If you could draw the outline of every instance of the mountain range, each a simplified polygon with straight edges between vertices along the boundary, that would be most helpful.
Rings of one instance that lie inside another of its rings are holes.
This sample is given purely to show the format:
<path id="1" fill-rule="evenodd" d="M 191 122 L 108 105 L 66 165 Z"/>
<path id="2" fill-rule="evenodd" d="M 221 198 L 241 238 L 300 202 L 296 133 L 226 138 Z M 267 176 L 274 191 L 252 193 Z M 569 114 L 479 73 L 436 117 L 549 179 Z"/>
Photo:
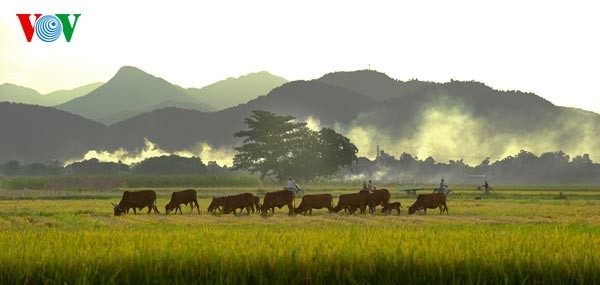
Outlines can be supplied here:
<path id="1" fill-rule="evenodd" d="M 331 127 L 348 136 L 361 150 L 360 154 L 374 157 L 376 147 L 381 146 L 388 153 L 398 154 L 406 152 L 422 157 L 431 156 L 443 160 L 464 159 L 478 163 L 486 157 L 501 158 L 524 149 L 536 152 L 562 150 L 568 153 L 600 155 L 600 116 L 593 112 L 557 106 L 537 95 L 523 92 L 495 90 L 482 83 L 471 81 L 454 81 L 439 83 L 415 80 L 403 81 L 393 79 L 382 73 L 370 70 L 347 72 L 334 72 L 314 80 L 289 82 L 273 89 L 264 96 L 256 97 L 247 102 L 218 111 L 204 112 L 188 106 L 168 107 L 152 110 L 152 103 L 139 104 L 142 113 L 107 126 L 85 118 L 101 118 L 101 114 L 94 109 L 78 117 L 63 110 L 73 110 L 75 101 L 99 100 L 95 98 L 129 94 L 128 90 L 146 88 L 148 92 L 163 90 L 177 98 L 184 98 L 184 89 L 130 67 L 120 70 L 114 78 L 89 94 L 54 108 L 5 103 L 0 103 L 0 133 L 9 138 L 0 142 L 0 161 L 11 159 L 23 160 L 26 152 L 28 160 L 62 159 L 80 157 L 86 149 L 106 150 L 113 151 L 120 148 L 131 150 L 144 146 L 146 138 L 168 151 L 190 149 L 200 142 L 206 142 L 215 147 L 228 147 L 240 143 L 231 135 L 245 128 L 243 121 L 253 110 L 260 109 L 297 117 L 300 121 L 310 118 L 321 126 Z"/>
<path id="2" fill-rule="evenodd" d="M 107 83 L 93 83 L 70 90 L 60 90 L 44 95 L 32 89 L 8 83 L 0 85 L 0 102 L 4 101 L 54 107 L 108 125 L 127 119 L 139 114 L 166 107 L 177 107 L 208 112 L 233 107 L 267 93 L 274 88 L 286 82 L 283 78 L 276 76 L 264 71 L 245 75 L 235 78 L 228 78 L 201 88 L 190 88 L 186 89 L 170 83 L 163 79 L 149 74 L 135 67 L 123 66 Z"/>
<path id="3" fill-rule="evenodd" d="M 102 85 L 104 83 L 95 83 L 89 84 L 70 90 L 59 90 L 43 95 L 33 89 L 8 83 L 0 85 L 0 102 L 4 101 L 31 104 L 43 106 L 50 106 L 57 105 L 82 96 L 87 94 Z"/>

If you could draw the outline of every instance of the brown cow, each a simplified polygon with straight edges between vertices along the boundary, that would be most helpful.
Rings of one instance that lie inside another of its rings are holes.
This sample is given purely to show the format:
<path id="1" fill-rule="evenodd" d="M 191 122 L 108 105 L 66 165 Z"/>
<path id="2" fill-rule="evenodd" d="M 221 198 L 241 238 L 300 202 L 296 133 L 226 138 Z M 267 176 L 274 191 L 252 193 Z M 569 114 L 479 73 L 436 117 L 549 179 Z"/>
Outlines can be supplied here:
<path id="1" fill-rule="evenodd" d="M 332 210 L 336 213 L 343 209 L 351 214 L 352 214 L 358 209 L 360 209 L 360 213 L 363 214 L 365 213 L 366 203 L 366 199 L 367 195 L 364 193 L 358 192 L 360 193 L 344 194 L 340 195 L 337 206 Z"/>
<path id="2" fill-rule="evenodd" d="M 370 213 L 374 213 L 377 206 L 382 205 L 380 206 L 384 206 L 389 202 L 390 196 L 390 192 L 386 189 L 379 189 L 371 191 L 367 190 L 361 190 L 360 193 L 364 193 L 366 196 L 367 194 L 365 203 L 369 206 L 369 211 Z"/>
<path id="3" fill-rule="evenodd" d="M 156 193 L 151 190 L 143 190 L 141 191 L 132 192 L 128 191 L 125 191 L 119 204 L 113 204 L 114 208 L 114 215 L 118 216 L 129 211 L 129 209 L 133 209 L 135 215 L 137 214 L 136 209 L 142 210 L 143 208 L 148 207 L 148 213 L 153 210 L 155 214 L 160 214 L 156 206 Z"/>
<path id="4" fill-rule="evenodd" d="M 448 209 L 446 203 L 446 196 L 442 193 L 436 193 L 432 194 L 424 194 L 418 195 L 416 202 L 411 206 L 409 208 L 409 214 L 412 214 L 423 209 L 426 215 L 427 209 L 434 209 L 439 207 L 441 215 L 445 211 L 448 215 Z"/>
<path id="5" fill-rule="evenodd" d="M 261 209 L 262 214 L 266 214 L 269 209 L 274 213 L 275 207 L 281 208 L 287 205 L 289 210 L 289 214 L 292 214 L 294 210 L 294 206 L 293 204 L 295 196 L 293 192 L 288 190 L 282 190 L 280 191 L 270 192 L 265 195 Z"/>
<path id="6" fill-rule="evenodd" d="M 208 212 L 213 213 L 216 211 L 221 211 L 225 204 L 225 201 L 227 197 L 215 197 L 217 198 L 213 198 L 210 204 L 207 209 Z"/>
<path id="7" fill-rule="evenodd" d="M 232 212 L 235 214 L 237 209 L 241 210 L 240 214 L 245 208 L 249 215 L 251 210 L 254 205 L 255 200 L 253 195 L 249 193 L 244 193 L 242 194 L 234 195 L 226 197 L 225 202 L 223 207 L 224 209 L 224 214 L 228 214 Z"/>
<path id="8" fill-rule="evenodd" d="M 295 210 L 296 214 L 309 212 L 312 216 L 312 209 L 320 209 L 327 208 L 330 214 L 333 210 L 332 205 L 333 200 L 333 196 L 330 194 L 316 194 L 314 195 L 308 195 L 304 196 L 299 206 Z"/>
<path id="9" fill-rule="evenodd" d="M 167 214 L 174 209 L 176 214 L 178 210 L 182 215 L 181 204 L 187 205 L 189 204 L 193 213 L 194 205 L 197 209 L 199 215 L 200 213 L 199 205 L 197 199 L 197 194 L 196 190 L 191 189 L 187 189 L 179 192 L 173 192 L 170 202 L 165 206 L 166 214 Z"/>
<path id="10" fill-rule="evenodd" d="M 399 202 L 392 202 L 394 203 L 389 203 L 384 206 L 383 205 L 382 213 L 391 214 L 392 210 L 396 210 L 399 215 L 400 213 L 401 203 Z"/>

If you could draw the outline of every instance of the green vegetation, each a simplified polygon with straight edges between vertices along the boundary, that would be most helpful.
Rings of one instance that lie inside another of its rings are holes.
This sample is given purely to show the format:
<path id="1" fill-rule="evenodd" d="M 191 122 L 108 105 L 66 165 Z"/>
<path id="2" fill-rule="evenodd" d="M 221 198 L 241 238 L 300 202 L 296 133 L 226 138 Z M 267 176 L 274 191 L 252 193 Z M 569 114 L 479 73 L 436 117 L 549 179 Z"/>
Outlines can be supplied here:
<path id="1" fill-rule="evenodd" d="M 93 189 L 106 190 L 116 188 L 140 188 L 144 187 L 149 188 L 194 187 L 258 187 L 261 183 L 259 179 L 255 176 L 244 174 L 232 174 L 228 175 L 126 175 L 86 175 L 64 176 L 16 176 L 0 178 L 0 189 L 17 190 L 23 189 L 44 190 Z"/>
<path id="2" fill-rule="evenodd" d="M 211 199 L 200 199 L 202 215 L 192 214 L 187 206 L 183 215 L 150 215 L 144 214 L 113 217 L 109 202 L 118 202 L 121 191 L 97 191 L 98 195 L 110 195 L 109 199 L 0 201 L 0 284 L 28 283 L 179 284 L 199 283 L 236 284 L 363 283 L 410 284 L 415 283 L 522 284 L 596 284 L 600 278 L 600 202 L 600 190 L 598 186 L 563 192 L 575 199 L 555 200 L 559 192 L 529 189 L 521 192 L 514 185 L 504 199 L 473 200 L 471 188 L 457 189 L 457 194 L 449 198 L 450 215 L 438 215 L 434 210 L 428 215 L 407 215 L 405 209 L 415 199 L 394 191 L 392 200 L 402 202 L 404 209 L 400 215 L 357 215 L 329 214 L 323 210 L 316 210 L 312 216 L 287 216 L 284 209 L 276 212 L 275 216 L 263 217 L 259 215 L 214 215 L 204 213 Z M 198 190 L 201 197 L 221 195 L 231 192 L 246 191 L 251 188 L 226 188 L 219 190 L 209 188 Z M 158 206 L 162 212 L 172 190 L 159 190 Z M 350 191 L 325 185 L 322 189 L 337 194 Z M 0 197 L 13 193 L 18 191 L 0 190 Z M 311 186 L 313 192 L 322 191 L 318 186 Z M 264 195 L 254 187 L 253 192 Z"/>
<path id="3" fill-rule="evenodd" d="M 334 175 L 339 168 L 349 166 L 356 162 L 358 149 L 349 139 L 331 129 L 324 128 L 317 132 L 308 128 L 304 122 L 298 124 L 293 116 L 281 116 L 267 111 L 255 110 L 251 116 L 244 121 L 249 130 L 240 131 L 234 134 L 235 137 L 243 138 L 243 146 L 233 148 L 239 153 L 234 156 L 234 170 L 246 170 L 252 173 L 259 173 L 263 180 L 267 177 L 272 177 L 283 180 L 289 176 L 309 180 L 319 176 Z"/>
<path id="4" fill-rule="evenodd" d="M 153 188 L 176 187 L 221 187 L 225 186 L 242 187 L 258 187 L 261 183 L 257 176 L 241 174 L 236 174 L 234 175 L 217 175 L 199 176 L 187 175 L 171 176 L 149 175 L 145 175 L 127 176 L 125 179 L 126 186 L 132 188 L 137 188 L 146 187 Z"/>

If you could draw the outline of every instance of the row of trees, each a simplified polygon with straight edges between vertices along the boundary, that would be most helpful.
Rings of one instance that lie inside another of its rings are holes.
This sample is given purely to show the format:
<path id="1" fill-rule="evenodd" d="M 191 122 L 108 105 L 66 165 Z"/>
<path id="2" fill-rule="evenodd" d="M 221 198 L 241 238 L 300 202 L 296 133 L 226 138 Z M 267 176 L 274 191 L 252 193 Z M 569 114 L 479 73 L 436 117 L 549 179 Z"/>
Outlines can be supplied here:
<path id="1" fill-rule="evenodd" d="M 588 154 L 578 155 L 573 158 L 561 151 L 544 153 L 538 156 L 522 149 L 517 155 L 510 156 L 492 163 L 489 158 L 485 158 L 479 165 L 473 166 L 468 165 L 462 160 L 451 160 L 447 163 L 438 163 L 431 157 L 422 160 L 407 153 L 402 153 L 398 158 L 381 151 L 376 160 L 369 160 L 362 157 L 353 171 L 346 170 L 340 175 L 347 178 L 359 176 L 368 177 L 389 182 L 412 183 L 434 183 L 443 178 L 454 183 L 480 183 L 485 180 L 500 184 L 529 184 L 600 183 L 600 165 L 593 162 Z"/>
<path id="2" fill-rule="evenodd" d="M 205 165 L 199 157 L 183 157 L 175 155 L 155 157 L 146 159 L 139 163 L 131 165 L 121 163 L 107 162 L 102 162 L 94 158 L 87 160 L 73 163 L 63 167 L 61 162 L 53 161 L 45 163 L 35 163 L 22 165 L 17 161 L 9 161 L 0 165 L 0 174 L 7 176 L 15 176 L 19 175 L 30 176 L 40 176 L 70 174 L 85 175 L 137 174 L 179 175 L 186 175 L 221 174 L 230 172 L 226 166 L 219 166 L 216 162 L 212 161 Z"/>

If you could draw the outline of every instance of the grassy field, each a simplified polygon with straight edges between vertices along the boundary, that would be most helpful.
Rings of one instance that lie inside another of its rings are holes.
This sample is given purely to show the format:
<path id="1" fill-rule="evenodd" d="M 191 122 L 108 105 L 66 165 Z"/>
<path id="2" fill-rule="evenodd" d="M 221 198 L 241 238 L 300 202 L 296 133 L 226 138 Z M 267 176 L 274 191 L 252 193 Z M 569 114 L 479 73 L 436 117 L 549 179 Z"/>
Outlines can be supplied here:
<path id="1" fill-rule="evenodd" d="M 176 283 L 291 284 L 362 284 L 366 283 L 403 284 L 445 284 L 449 283 L 486 284 L 575 284 L 600 284 L 600 186 L 587 186 L 565 189 L 558 186 L 522 186 L 498 187 L 496 196 L 488 199 L 474 200 L 479 194 L 470 186 L 459 186 L 448 202 L 450 215 L 440 216 L 435 210 L 426 215 L 407 215 L 406 209 L 415 199 L 393 189 L 392 200 L 402 202 L 404 209 L 400 215 L 357 215 L 329 214 L 325 211 L 316 210 L 312 216 L 287 216 L 287 209 L 278 210 L 274 216 L 246 215 L 219 215 L 205 214 L 211 196 L 249 191 L 260 195 L 278 188 L 200 188 L 199 192 L 202 215 L 192 214 L 189 208 L 184 208 L 184 215 L 152 215 L 142 214 L 113 217 L 110 202 L 118 202 L 123 189 L 102 191 L 86 190 L 0 190 L 0 284 L 79 283 L 125 284 Z M 329 192 L 336 196 L 349 190 L 332 186 L 315 186 L 306 188 L 310 193 Z M 158 206 L 162 213 L 173 189 L 158 189 Z M 562 191 L 568 199 L 557 199 Z"/>

